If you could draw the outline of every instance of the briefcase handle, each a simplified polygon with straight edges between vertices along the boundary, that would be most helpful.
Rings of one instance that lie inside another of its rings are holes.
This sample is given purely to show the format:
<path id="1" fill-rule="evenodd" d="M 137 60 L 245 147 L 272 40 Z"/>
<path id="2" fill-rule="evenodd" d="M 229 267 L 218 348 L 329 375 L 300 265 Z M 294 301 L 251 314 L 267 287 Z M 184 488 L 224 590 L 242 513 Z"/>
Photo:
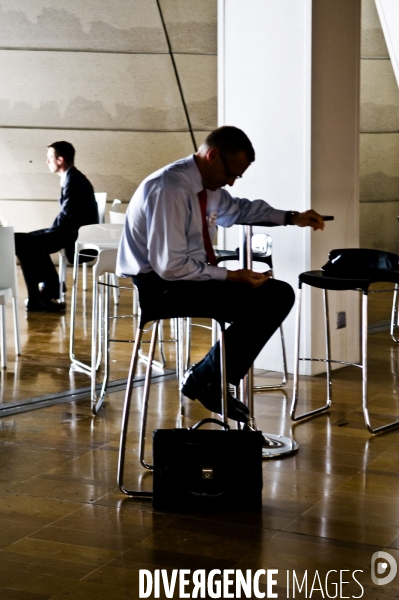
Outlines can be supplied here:
<path id="1" fill-rule="evenodd" d="M 228 424 L 216 419 L 212 418 L 205 418 L 197 423 L 188 429 L 195 430 L 199 428 L 203 426 L 202 425 L 209 423 L 211 423 L 219 425 L 229 431 L 230 427 Z"/>

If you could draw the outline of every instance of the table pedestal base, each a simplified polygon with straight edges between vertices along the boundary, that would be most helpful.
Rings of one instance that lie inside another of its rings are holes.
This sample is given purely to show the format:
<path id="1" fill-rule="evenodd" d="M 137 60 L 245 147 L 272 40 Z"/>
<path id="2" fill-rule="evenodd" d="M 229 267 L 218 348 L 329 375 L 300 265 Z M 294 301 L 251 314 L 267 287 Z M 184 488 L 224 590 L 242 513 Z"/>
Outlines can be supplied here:
<path id="1" fill-rule="evenodd" d="M 296 452 L 299 447 L 298 443 L 294 440 L 288 437 L 275 434 L 264 433 L 263 436 L 265 440 L 262 450 L 262 456 L 264 459 L 279 458 Z"/>

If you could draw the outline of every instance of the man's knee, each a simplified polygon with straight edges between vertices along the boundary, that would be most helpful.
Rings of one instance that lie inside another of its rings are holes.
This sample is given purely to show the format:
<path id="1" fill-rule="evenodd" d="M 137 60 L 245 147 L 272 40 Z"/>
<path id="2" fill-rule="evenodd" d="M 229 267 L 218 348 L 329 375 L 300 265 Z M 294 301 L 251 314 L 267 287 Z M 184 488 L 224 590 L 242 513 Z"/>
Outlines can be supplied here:
<path id="1" fill-rule="evenodd" d="M 30 252 L 30 238 L 28 233 L 15 233 L 14 235 L 15 249 L 15 253 L 18 257 L 20 254 L 24 254 Z"/>
<path id="2" fill-rule="evenodd" d="M 270 279 L 258 289 L 262 291 L 262 297 L 261 301 L 268 305 L 271 310 L 281 312 L 284 318 L 288 315 L 295 301 L 295 294 L 293 288 L 287 282 L 275 279 Z"/>
<path id="3" fill-rule="evenodd" d="M 295 301 L 295 293 L 291 285 L 284 281 L 278 280 L 273 280 L 277 286 L 279 297 L 284 301 L 285 305 L 291 309 Z"/>

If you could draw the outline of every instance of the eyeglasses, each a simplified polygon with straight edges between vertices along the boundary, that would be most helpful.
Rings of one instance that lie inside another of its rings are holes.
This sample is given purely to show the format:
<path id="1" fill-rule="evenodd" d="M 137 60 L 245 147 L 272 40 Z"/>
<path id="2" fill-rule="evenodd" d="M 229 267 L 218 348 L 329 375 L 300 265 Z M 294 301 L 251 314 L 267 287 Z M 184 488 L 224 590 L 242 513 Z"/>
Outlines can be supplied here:
<path id="1" fill-rule="evenodd" d="M 223 164 L 226 174 L 227 177 L 233 179 L 241 179 L 242 177 L 242 175 L 236 174 L 232 172 L 229 168 L 226 160 L 222 153 L 219 152 L 219 155 Z"/>

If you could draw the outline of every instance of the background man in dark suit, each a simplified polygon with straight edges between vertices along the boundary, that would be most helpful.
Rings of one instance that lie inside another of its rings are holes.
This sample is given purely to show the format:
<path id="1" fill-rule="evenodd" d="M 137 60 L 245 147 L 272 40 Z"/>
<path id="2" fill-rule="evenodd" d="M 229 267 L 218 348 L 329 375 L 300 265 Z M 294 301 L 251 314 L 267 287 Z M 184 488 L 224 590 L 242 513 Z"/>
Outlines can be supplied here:
<path id="1" fill-rule="evenodd" d="M 28 312 L 60 312 L 66 309 L 65 303 L 59 302 L 59 280 L 57 271 L 50 257 L 51 254 L 65 248 L 68 260 L 73 263 L 74 245 L 78 235 L 78 231 L 81 226 L 99 222 L 98 211 L 92 184 L 74 165 L 75 149 L 69 142 L 61 141 L 49 145 L 47 152 L 47 165 L 52 173 L 57 173 L 61 178 L 60 212 L 50 228 L 26 233 L 15 233 L 16 254 L 19 259 L 28 291 L 28 298 L 26 306 Z M 38 288 L 42 282 L 42 290 Z"/>

